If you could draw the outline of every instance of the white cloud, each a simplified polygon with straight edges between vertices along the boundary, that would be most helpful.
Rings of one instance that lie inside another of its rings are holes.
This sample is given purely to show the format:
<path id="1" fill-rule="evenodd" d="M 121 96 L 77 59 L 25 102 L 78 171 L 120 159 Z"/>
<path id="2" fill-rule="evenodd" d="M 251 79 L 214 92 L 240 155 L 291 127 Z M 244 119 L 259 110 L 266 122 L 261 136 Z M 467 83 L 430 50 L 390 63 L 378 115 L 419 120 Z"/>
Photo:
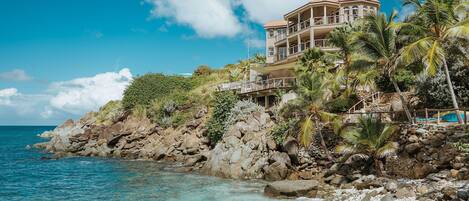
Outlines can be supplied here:
<path id="1" fill-rule="evenodd" d="M 0 90 L 0 106 L 7 106 L 12 105 L 12 101 L 11 100 L 13 96 L 15 96 L 19 95 L 18 92 L 19 91 L 15 88 L 6 88 L 8 89 L 4 89 Z"/>
<path id="2" fill-rule="evenodd" d="M 129 69 L 125 68 L 118 72 L 111 72 L 99 74 L 91 77 L 80 78 L 68 81 L 52 83 L 49 90 L 54 95 L 50 100 L 50 105 L 54 108 L 70 113 L 79 115 L 92 110 L 96 110 L 101 106 L 111 100 L 118 100 L 122 98 L 123 92 L 132 80 L 132 75 Z M 48 114 L 51 112 L 47 112 L 43 114 Z"/>
<path id="3" fill-rule="evenodd" d="M 400 10 L 398 14 L 399 14 L 398 16 L 398 20 L 400 21 L 404 21 L 407 17 L 415 13 L 416 9 L 415 6 L 409 5 L 405 5 L 407 6 L 403 6 Z"/>
<path id="4" fill-rule="evenodd" d="M 0 80 L 11 81 L 27 81 L 32 79 L 24 70 L 18 69 L 14 69 L 14 70 L 6 72 L 0 73 Z"/>
<path id="5" fill-rule="evenodd" d="M 234 13 L 234 9 L 230 0 L 207 0 L 203 2 L 200 0 L 145 0 L 154 6 L 151 12 L 152 17 L 158 17 L 167 18 L 178 24 L 189 26 L 194 29 L 198 36 L 206 38 L 210 38 L 222 36 L 232 37 L 238 34 L 242 31 L 242 27 L 238 19 Z"/>
<path id="6" fill-rule="evenodd" d="M 247 39 L 244 41 L 247 47 L 248 46 L 252 48 L 265 48 L 265 41 L 261 39 L 257 38 L 252 38 L 254 39 Z"/>

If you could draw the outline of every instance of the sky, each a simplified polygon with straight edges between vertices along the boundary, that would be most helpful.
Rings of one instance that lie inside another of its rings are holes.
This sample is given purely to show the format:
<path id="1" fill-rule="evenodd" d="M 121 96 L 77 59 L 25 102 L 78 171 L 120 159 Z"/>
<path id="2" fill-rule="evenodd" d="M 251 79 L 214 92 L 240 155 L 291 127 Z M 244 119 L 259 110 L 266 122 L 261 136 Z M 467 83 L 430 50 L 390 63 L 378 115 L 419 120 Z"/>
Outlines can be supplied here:
<path id="1" fill-rule="evenodd" d="M 135 77 L 146 73 L 185 74 L 190 73 L 199 65 L 205 64 L 217 68 L 247 57 L 249 53 L 264 53 L 264 32 L 261 25 L 270 20 L 280 19 L 283 14 L 303 4 L 309 0 L 110 0 L 1 0 L 0 8 L 0 125 L 57 125 L 69 118 L 76 119 L 89 111 L 96 110 L 108 101 L 122 99 L 122 92 Z M 382 0 L 381 11 L 389 13 L 393 9 L 402 10 L 401 17 L 407 13 L 406 9 L 400 8 L 401 2 L 397 0 Z"/>

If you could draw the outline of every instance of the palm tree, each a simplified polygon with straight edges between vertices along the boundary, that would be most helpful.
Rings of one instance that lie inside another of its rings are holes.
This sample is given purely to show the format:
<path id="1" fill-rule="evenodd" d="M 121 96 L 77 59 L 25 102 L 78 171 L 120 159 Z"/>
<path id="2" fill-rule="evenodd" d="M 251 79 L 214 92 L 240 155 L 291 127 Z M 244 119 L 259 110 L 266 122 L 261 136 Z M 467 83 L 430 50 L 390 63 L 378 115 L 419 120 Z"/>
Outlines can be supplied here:
<path id="1" fill-rule="evenodd" d="M 323 110 L 325 104 L 330 98 L 336 87 L 334 80 L 334 74 L 329 72 L 329 69 L 334 67 L 334 65 L 323 58 L 324 53 L 315 47 L 314 49 L 308 50 L 300 60 L 301 67 L 297 69 L 297 84 L 296 91 L 299 97 L 291 103 L 291 108 L 294 108 L 294 112 L 299 115 L 300 121 L 299 120 L 300 127 L 299 140 L 302 145 L 306 147 L 309 147 L 315 134 L 318 134 L 321 144 L 328 159 L 333 160 L 327 148 L 322 132 L 323 127 L 328 123 L 333 122 L 338 122 L 338 116 Z"/>
<path id="2" fill-rule="evenodd" d="M 435 76 L 439 67 L 443 66 L 449 90 L 453 104 L 453 106 L 456 111 L 459 123 L 462 123 L 462 119 L 459 113 L 459 107 L 453 87 L 446 60 L 447 54 L 442 46 L 447 40 L 469 39 L 469 19 L 466 14 L 461 15 L 461 8 L 468 8 L 467 2 L 460 2 L 456 0 L 428 0 L 423 3 L 418 0 L 405 0 L 405 4 L 409 4 L 413 5 L 417 8 L 416 15 L 421 19 L 411 24 L 414 28 L 423 30 L 426 35 L 404 47 L 401 54 L 402 61 L 407 64 L 422 61 L 426 68 L 426 73 L 431 76 Z"/>
<path id="3" fill-rule="evenodd" d="M 346 163 L 356 158 L 372 159 L 376 171 L 379 176 L 383 175 L 381 159 L 393 154 L 395 154 L 399 147 L 397 142 L 390 141 L 391 137 L 395 134 L 398 129 L 398 126 L 387 125 L 383 123 L 378 119 L 368 116 L 370 117 L 360 118 L 359 121 L 358 127 L 351 126 L 344 128 L 341 132 L 341 136 L 345 139 L 345 144 L 336 147 L 336 152 L 343 155 L 342 161 Z"/>
<path id="4" fill-rule="evenodd" d="M 248 81 L 247 78 L 249 75 L 250 71 L 250 67 L 251 63 L 250 60 L 240 60 L 238 64 L 238 69 L 239 67 L 240 72 L 243 76 L 243 81 L 247 82 Z"/>
<path id="5" fill-rule="evenodd" d="M 388 19 L 384 13 L 375 15 L 371 15 L 364 18 L 364 31 L 357 33 L 356 39 L 359 46 L 362 51 L 373 59 L 374 59 L 376 66 L 388 73 L 396 92 L 398 93 L 408 120 L 413 123 L 413 119 L 409 110 L 408 105 L 396 81 L 393 77 L 398 67 L 402 67 L 399 62 L 399 50 L 396 43 L 398 38 L 397 31 L 401 25 L 395 21 L 397 13 L 393 12 Z"/>

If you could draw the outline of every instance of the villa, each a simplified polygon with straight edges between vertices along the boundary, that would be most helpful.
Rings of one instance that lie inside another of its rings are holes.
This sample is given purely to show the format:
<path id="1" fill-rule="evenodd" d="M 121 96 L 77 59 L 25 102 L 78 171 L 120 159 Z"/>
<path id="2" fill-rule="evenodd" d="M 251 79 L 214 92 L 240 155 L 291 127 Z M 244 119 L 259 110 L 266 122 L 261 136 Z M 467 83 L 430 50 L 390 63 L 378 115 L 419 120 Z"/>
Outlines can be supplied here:
<path id="1" fill-rule="evenodd" d="M 305 51 L 311 48 L 319 48 L 325 51 L 335 51 L 339 50 L 328 43 L 327 36 L 334 28 L 345 25 L 365 16 L 378 12 L 381 3 L 377 0 L 311 0 L 308 3 L 284 15 L 282 20 L 277 20 L 266 23 L 264 26 L 266 33 L 266 64 L 261 66 L 258 65 L 251 67 L 250 80 L 242 83 L 230 83 L 222 86 L 220 90 L 236 90 L 240 96 L 248 97 L 268 108 L 278 101 L 276 94 L 281 90 L 287 91 L 293 87 L 295 83 L 293 71 L 296 63 Z"/>

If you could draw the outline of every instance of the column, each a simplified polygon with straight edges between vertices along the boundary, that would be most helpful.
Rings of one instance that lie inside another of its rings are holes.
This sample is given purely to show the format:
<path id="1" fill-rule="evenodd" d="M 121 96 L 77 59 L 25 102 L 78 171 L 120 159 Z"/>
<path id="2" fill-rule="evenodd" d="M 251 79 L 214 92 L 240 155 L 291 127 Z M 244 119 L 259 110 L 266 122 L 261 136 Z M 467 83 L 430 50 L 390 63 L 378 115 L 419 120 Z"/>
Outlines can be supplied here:
<path id="1" fill-rule="evenodd" d="M 299 30 L 301 30 L 301 14 L 300 11 L 297 15 L 298 21 L 298 25 L 297 23 L 298 29 Z"/>
<path id="2" fill-rule="evenodd" d="M 269 108 L 269 96 L 265 96 L 265 107 L 266 109 Z"/>
<path id="3" fill-rule="evenodd" d="M 344 13 L 344 9 L 345 8 L 341 7 L 339 9 L 339 23 L 344 23 L 345 21 Z"/>
<path id="4" fill-rule="evenodd" d="M 310 25 L 313 26 L 314 24 L 314 9 L 312 6 L 310 9 L 311 16 L 310 19 Z"/>
<path id="5" fill-rule="evenodd" d="M 328 24 L 327 17 L 327 6 L 324 6 L 324 12 L 323 10 L 324 14 L 324 19 L 323 20 L 324 24 Z"/>
<path id="6" fill-rule="evenodd" d="M 310 30 L 310 48 L 314 48 L 314 43 L 315 45 L 314 38 L 314 30 L 312 27 Z"/>
<path id="7" fill-rule="evenodd" d="M 301 48 L 301 37 L 299 33 L 297 37 L 298 43 L 298 51 L 299 53 L 302 49 Z"/>
<path id="8" fill-rule="evenodd" d="M 358 8 L 358 14 L 359 18 L 363 18 L 364 14 L 363 10 L 364 8 L 364 6 L 363 5 L 359 5 Z"/>
<path id="9" fill-rule="evenodd" d="M 287 39 L 287 54 L 286 52 L 287 58 L 289 56 L 290 52 L 290 48 L 289 37 L 287 37 L 286 41 Z"/>
<path id="10" fill-rule="evenodd" d="M 287 37 L 290 33 L 290 22 L 288 18 L 287 21 Z"/>

